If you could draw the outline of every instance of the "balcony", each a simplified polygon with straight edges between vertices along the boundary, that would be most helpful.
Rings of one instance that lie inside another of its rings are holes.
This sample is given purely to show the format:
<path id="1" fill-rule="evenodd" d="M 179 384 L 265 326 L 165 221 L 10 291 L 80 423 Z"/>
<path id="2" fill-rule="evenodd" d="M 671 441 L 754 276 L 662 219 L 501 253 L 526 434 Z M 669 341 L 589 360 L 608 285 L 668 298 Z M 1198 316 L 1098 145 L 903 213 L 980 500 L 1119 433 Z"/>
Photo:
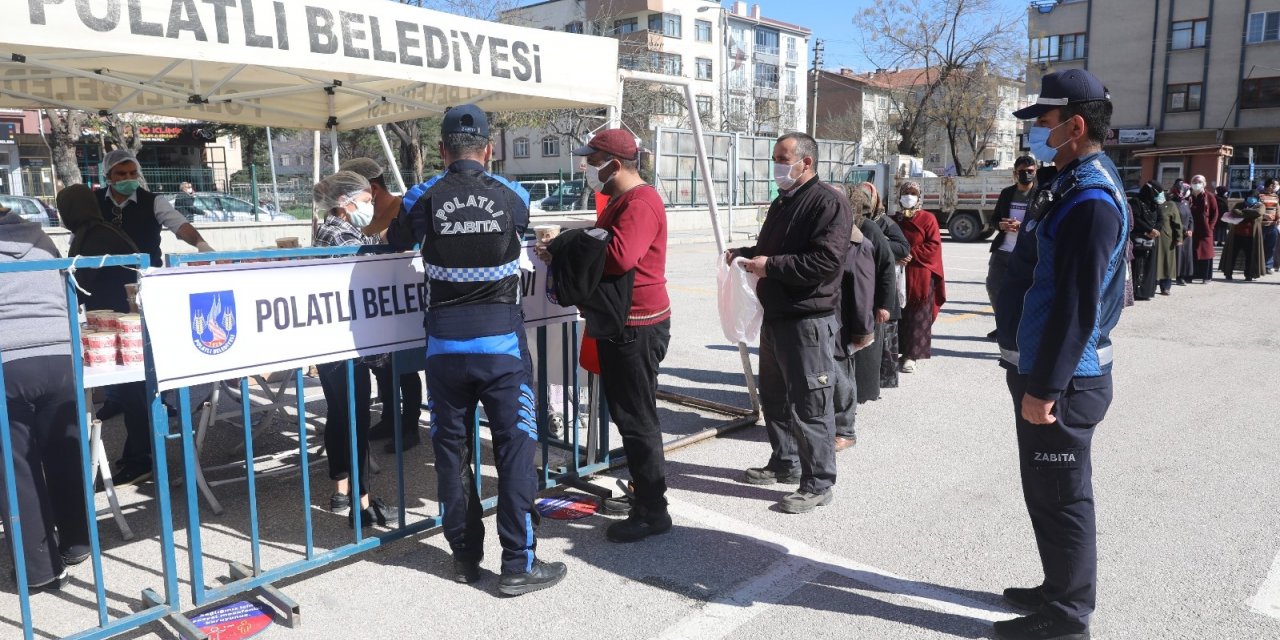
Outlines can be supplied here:
<path id="1" fill-rule="evenodd" d="M 616 36 L 620 43 L 620 47 L 625 47 L 632 50 L 661 51 L 664 43 L 664 37 L 660 32 L 652 31 L 644 28 L 624 34 L 617 34 Z"/>
<path id="2" fill-rule="evenodd" d="M 794 50 L 789 50 L 786 55 L 786 64 L 789 66 L 799 66 L 799 55 L 798 51 Z"/>
<path id="3" fill-rule="evenodd" d="M 736 78 L 731 78 L 729 81 L 729 90 L 732 92 L 745 94 L 751 91 L 751 84 L 748 79 L 740 77 Z"/>
<path id="4" fill-rule="evenodd" d="M 777 65 L 779 62 L 779 53 L 777 49 L 764 49 L 757 47 L 753 53 L 753 60 L 756 62 Z"/>
<path id="5" fill-rule="evenodd" d="M 760 85 L 758 84 L 754 86 L 754 97 L 761 99 L 768 99 L 775 100 L 779 98 L 779 90 L 777 86 Z"/>
<path id="6" fill-rule="evenodd" d="M 785 95 L 785 99 L 789 101 L 793 101 L 797 100 L 798 96 L 797 86 L 793 84 L 786 87 Z"/>

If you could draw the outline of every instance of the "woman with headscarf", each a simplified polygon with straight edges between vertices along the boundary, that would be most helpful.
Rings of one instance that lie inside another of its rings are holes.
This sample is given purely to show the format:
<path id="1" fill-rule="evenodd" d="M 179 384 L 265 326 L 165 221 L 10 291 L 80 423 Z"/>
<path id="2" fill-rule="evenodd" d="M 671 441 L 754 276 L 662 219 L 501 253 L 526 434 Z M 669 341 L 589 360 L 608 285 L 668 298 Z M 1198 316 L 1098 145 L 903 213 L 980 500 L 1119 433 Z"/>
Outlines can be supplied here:
<path id="1" fill-rule="evenodd" d="M 899 228 L 884 215 L 877 188 L 869 182 L 863 182 L 854 189 L 851 196 L 851 203 L 855 218 L 854 223 L 872 243 L 876 266 L 876 277 L 874 297 L 875 337 L 871 345 L 855 353 L 855 376 L 857 384 L 857 400 L 859 404 L 879 399 L 884 382 L 881 363 L 888 348 L 888 330 L 893 327 L 893 350 L 896 350 L 896 323 L 902 312 L 897 303 L 897 261 L 909 253 L 909 247 Z M 893 370 L 892 386 L 896 386 L 896 360 Z M 889 234 L 881 221 L 888 223 Z"/>
<path id="2" fill-rule="evenodd" d="M 1159 190 L 1154 198 L 1161 210 L 1162 216 L 1161 234 L 1156 243 L 1156 275 L 1161 295 L 1170 295 L 1173 282 L 1178 272 L 1178 252 L 1184 240 L 1182 219 L 1178 206 L 1170 199 L 1157 182 L 1151 183 Z"/>
<path id="3" fill-rule="evenodd" d="M 372 389 L 370 364 L 360 358 L 353 361 L 355 419 L 348 412 L 347 361 L 326 362 L 317 366 L 327 409 L 324 438 L 330 478 L 335 481 L 335 492 L 330 498 L 330 510 L 339 511 L 352 507 L 350 480 L 352 473 L 350 444 L 351 438 L 350 426 L 354 421 L 362 527 L 375 525 L 396 526 L 399 514 L 377 498 L 370 498 L 370 476 L 367 471 L 369 458 L 370 400 Z M 380 244 L 380 237 L 364 235 L 352 222 L 355 217 L 372 218 L 373 198 L 368 180 L 359 174 L 349 171 L 340 171 L 321 180 L 313 189 L 314 206 L 328 214 L 317 229 L 313 241 L 315 247 L 354 246 Z M 348 515 L 349 523 L 354 527 L 354 508 Z"/>
<path id="4" fill-rule="evenodd" d="M 1232 280 L 1236 271 L 1242 271 L 1246 281 L 1251 281 L 1265 273 L 1265 263 L 1263 225 L 1264 207 L 1257 193 L 1251 193 L 1228 214 L 1222 217 L 1229 227 L 1220 267 L 1226 280 Z"/>
<path id="5" fill-rule="evenodd" d="M 1131 263 L 1135 300 L 1149 300 L 1154 296 L 1156 288 L 1156 245 L 1161 236 L 1162 216 L 1160 205 L 1156 200 L 1157 194 L 1162 194 L 1162 189 L 1156 181 L 1150 181 L 1142 186 L 1137 196 L 1129 199 L 1133 217 L 1133 229 L 1130 236 L 1133 243 L 1133 259 Z"/>
<path id="6" fill-rule="evenodd" d="M 1178 178 L 1166 195 L 1173 200 L 1179 211 L 1183 230 L 1183 242 L 1178 248 L 1178 266 L 1175 284 L 1184 286 L 1192 282 L 1195 272 L 1195 265 L 1194 252 L 1190 241 L 1193 235 L 1193 225 L 1192 216 L 1189 204 L 1190 188 L 1184 180 Z"/>
<path id="7" fill-rule="evenodd" d="M 1195 261 L 1195 270 L 1194 277 L 1203 284 L 1212 279 L 1212 262 L 1215 256 L 1215 250 L 1213 242 L 1213 231 L 1220 215 L 1215 198 L 1205 190 L 1207 183 L 1204 175 L 1194 175 L 1190 183 L 1192 192 L 1189 203 L 1192 215 L 1193 228 L 1192 249 Z"/>
<path id="8" fill-rule="evenodd" d="M 910 253 L 898 263 L 905 265 L 906 281 L 906 300 L 900 325 L 900 337 L 902 352 L 899 369 L 904 373 L 914 373 L 917 361 L 931 358 L 932 326 L 946 298 L 940 227 L 934 215 L 921 207 L 921 188 L 915 181 L 906 181 L 899 188 L 899 210 L 895 217 L 910 245 Z"/>

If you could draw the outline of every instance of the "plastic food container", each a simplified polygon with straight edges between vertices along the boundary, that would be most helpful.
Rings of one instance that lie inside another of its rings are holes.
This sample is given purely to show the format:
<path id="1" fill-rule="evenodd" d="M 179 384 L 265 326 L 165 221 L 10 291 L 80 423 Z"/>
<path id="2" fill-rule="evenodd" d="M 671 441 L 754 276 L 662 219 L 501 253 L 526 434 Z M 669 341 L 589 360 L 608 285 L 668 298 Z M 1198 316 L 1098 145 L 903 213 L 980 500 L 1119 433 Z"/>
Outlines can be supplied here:
<path id="1" fill-rule="evenodd" d="M 143 349 L 120 349 L 120 364 L 127 366 L 137 365 L 141 365 L 144 360 Z"/>
<path id="2" fill-rule="evenodd" d="M 118 332 L 123 334 L 130 333 L 135 333 L 140 335 L 142 331 L 142 321 L 139 314 L 124 314 L 115 319 L 116 328 Z"/>
<path id="3" fill-rule="evenodd" d="M 116 346 L 116 334 L 104 331 L 96 331 L 83 335 L 83 341 L 86 351 L 98 351 L 113 350 Z"/>
<path id="4" fill-rule="evenodd" d="M 108 349 L 90 350 L 84 353 L 84 362 L 86 367 L 98 367 L 115 365 L 117 361 L 117 350 L 113 347 Z"/>
<path id="5" fill-rule="evenodd" d="M 117 342 L 120 349 L 124 350 L 128 349 L 135 350 L 139 350 L 143 349 L 143 338 L 141 332 L 137 333 L 121 333 L 117 334 Z"/>

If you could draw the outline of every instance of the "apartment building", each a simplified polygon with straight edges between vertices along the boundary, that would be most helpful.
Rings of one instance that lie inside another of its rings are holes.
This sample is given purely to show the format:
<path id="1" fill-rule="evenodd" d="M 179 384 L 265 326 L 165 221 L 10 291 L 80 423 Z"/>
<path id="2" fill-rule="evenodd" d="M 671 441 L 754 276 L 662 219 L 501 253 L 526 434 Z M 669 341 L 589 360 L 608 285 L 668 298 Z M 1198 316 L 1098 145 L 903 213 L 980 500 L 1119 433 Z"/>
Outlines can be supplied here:
<path id="1" fill-rule="evenodd" d="M 692 81 L 696 107 L 705 129 L 767 135 L 794 130 L 805 130 L 805 57 L 811 31 L 761 16 L 760 7 L 737 1 L 727 8 L 715 0 L 549 0 L 502 12 L 501 21 L 525 26 L 618 38 L 620 68 L 686 78 Z M 495 134 L 496 155 L 502 157 L 504 173 L 521 178 L 552 178 L 571 175 L 577 164 L 569 154 L 574 141 L 552 127 L 518 127 Z M 652 141 L 652 130 L 659 127 L 688 128 L 691 122 L 682 90 L 628 84 L 633 100 L 624 116 L 642 138 Z"/>
<path id="2" fill-rule="evenodd" d="M 1029 52 L 1028 93 L 1037 93 L 1040 76 L 1053 70 L 1075 67 L 1089 69 L 1109 87 L 1114 105 L 1113 129 L 1105 147 L 1131 186 L 1153 177 L 1168 185 L 1174 179 L 1202 173 L 1212 182 L 1242 189 L 1249 182 L 1251 149 L 1256 179 L 1280 173 L 1280 0 L 1048 0 L 1032 2 L 1029 8 Z"/>
<path id="3" fill-rule="evenodd" d="M 872 73 L 858 74 L 847 68 L 837 72 L 824 70 L 818 73 L 817 128 L 817 138 L 861 141 L 863 162 L 880 162 L 897 153 L 901 136 L 898 130 L 904 108 L 914 110 L 918 107 L 930 76 L 924 69 L 894 70 L 879 69 Z M 970 165 L 979 170 L 1010 169 L 1019 152 L 1019 124 L 1010 114 L 1025 103 L 1022 80 L 997 79 L 992 84 L 993 95 L 983 101 L 993 117 L 983 129 L 975 134 L 977 152 L 961 140 L 957 154 L 963 167 L 957 168 L 945 127 L 927 125 L 919 147 L 925 168 L 940 174 L 964 173 Z"/>

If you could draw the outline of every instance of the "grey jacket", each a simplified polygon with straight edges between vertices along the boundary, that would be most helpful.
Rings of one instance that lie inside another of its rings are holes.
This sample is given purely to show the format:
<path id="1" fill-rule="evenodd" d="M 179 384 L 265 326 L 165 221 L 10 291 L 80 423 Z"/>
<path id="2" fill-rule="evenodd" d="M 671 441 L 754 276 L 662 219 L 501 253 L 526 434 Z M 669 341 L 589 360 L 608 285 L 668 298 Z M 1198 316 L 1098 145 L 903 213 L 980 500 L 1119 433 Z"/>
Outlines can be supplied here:
<path id="1" fill-rule="evenodd" d="M 0 360 L 7 362 L 30 357 L 71 354 L 70 337 L 64 281 L 59 271 L 40 271 L 0 275 Z M 0 214 L 0 264 L 22 261 L 50 260 L 62 257 L 38 223 L 27 222 L 14 212 Z"/>

